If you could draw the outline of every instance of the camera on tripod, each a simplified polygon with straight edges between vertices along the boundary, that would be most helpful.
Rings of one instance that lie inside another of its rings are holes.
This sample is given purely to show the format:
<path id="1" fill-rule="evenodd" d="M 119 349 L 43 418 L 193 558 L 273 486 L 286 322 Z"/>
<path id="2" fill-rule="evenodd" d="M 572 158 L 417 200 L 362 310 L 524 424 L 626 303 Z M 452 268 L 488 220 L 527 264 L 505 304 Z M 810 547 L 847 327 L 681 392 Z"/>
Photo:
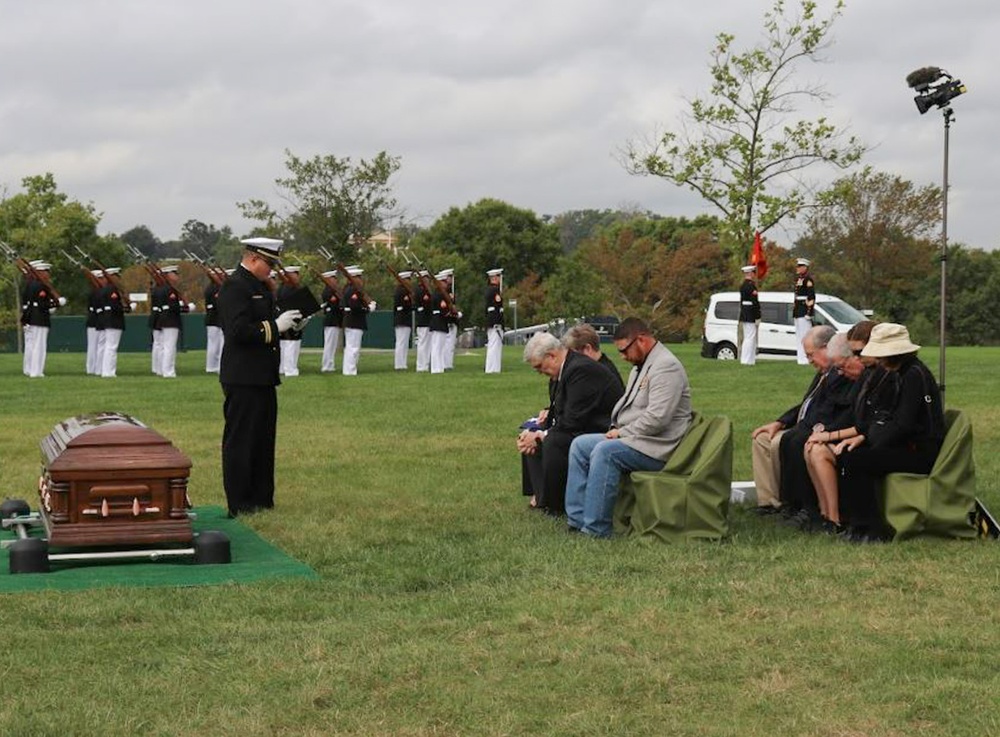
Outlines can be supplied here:
<path id="1" fill-rule="evenodd" d="M 922 114 L 926 113 L 931 107 L 943 108 L 948 105 L 951 100 L 967 91 L 963 83 L 938 67 L 924 67 L 908 74 L 906 80 L 908 85 L 918 93 L 914 98 L 918 111 Z"/>

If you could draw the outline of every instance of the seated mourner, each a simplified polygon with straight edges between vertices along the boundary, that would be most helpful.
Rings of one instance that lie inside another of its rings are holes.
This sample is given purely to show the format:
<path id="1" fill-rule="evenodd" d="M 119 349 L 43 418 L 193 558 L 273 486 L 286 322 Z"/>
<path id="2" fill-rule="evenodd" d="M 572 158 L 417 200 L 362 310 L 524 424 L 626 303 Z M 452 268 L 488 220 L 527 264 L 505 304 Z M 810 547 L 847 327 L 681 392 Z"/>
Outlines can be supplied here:
<path id="1" fill-rule="evenodd" d="M 563 338 L 563 344 L 571 350 L 585 355 L 608 369 L 624 392 L 624 385 L 617 367 L 609 357 L 600 350 L 600 337 L 592 326 L 586 323 L 581 323 L 570 328 Z"/>
<path id="2" fill-rule="evenodd" d="M 570 462 L 566 492 L 566 513 L 569 530 L 597 537 L 609 537 L 612 532 L 612 513 L 617 497 L 621 475 L 635 470 L 660 471 L 690 427 L 692 415 L 689 385 L 685 370 L 679 360 L 653 336 L 645 323 L 636 318 L 627 318 L 619 326 L 614 337 L 616 347 L 625 360 L 633 364 L 624 394 L 614 407 L 610 428 L 606 433 L 581 435 L 574 440 L 570 449 Z"/>
<path id="3" fill-rule="evenodd" d="M 787 513 L 791 514 L 813 505 L 812 496 L 801 489 L 795 491 L 782 489 L 782 458 L 782 447 L 788 448 L 791 440 L 790 432 L 795 432 L 803 442 L 815 424 L 829 421 L 841 402 L 844 383 L 831 368 L 826 348 L 835 331 L 829 326 L 817 326 L 808 331 L 803 341 L 805 356 L 814 367 L 816 372 L 800 403 L 792 407 L 775 420 L 752 430 L 752 464 L 758 503 L 757 513 L 770 514 L 784 506 Z M 797 517 L 796 521 L 803 522 L 803 517 Z"/>
<path id="4" fill-rule="evenodd" d="M 833 452 L 834 443 L 841 438 L 844 430 L 854 425 L 859 402 L 863 400 L 875 379 L 882 370 L 875 365 L 875 359 L 861 357 L 861 352 L 868 340 L 875 322 L 863 321 L 854 325 L 848 333 L 835 335 L 828 347 L 828 355 L 834 369 L 852 383 L 846 410 L 840 413 L 831 422 L 816 426 L 800 450 L 804 469 L 817 494 L 822 520 L 819 529 L 824 532 L 838 534 L 844 531 L 839 507 L 836 457 Z M 794 473 L 803 473 L 802 469 L 796 465 Z"/>
<path id="5" fill-rule="evenodd" d="M 939 388 L 931 372 L 916 356 L 919 346 L 911 342 L 906 327 L 897 324 L 884 323 L 875 326 L 861 356 L 875 358 L 881 371 L 872 379 L 858 403 L 854 427 L 827 433 L 817 433 L 816 442 L 832 442 L 840 473 L 839 486 L 839 508 L 848 527 L 848 539 L 857 542 L 872 542 L 887 539 L 889 533 L 880 512 L 875 483 L 889 473 L 900 472 L 927 474 L 933 467 L 945 434 L 945 424 Z"/>
<path id="6" fill-rule="evenodd" d="M 573 438 L 584 433 L 606 430 L 610 424 L 611 412 L 622 393 L 622 387 L 602 365 L 580 353 L 570 351 L 555 337 L 548 333 L 538 333 L 531 338 L 524 349 L 524 360 L 540 373 L 550 377 L 550 406 L 540 429 L 523 431 L 518 437 L 517 446 L 522 455 L 522 487 L 525 494 L 535 494 L 535 507 L 553 515 L 561 515 L 564 511 L 568 451 Z"/>

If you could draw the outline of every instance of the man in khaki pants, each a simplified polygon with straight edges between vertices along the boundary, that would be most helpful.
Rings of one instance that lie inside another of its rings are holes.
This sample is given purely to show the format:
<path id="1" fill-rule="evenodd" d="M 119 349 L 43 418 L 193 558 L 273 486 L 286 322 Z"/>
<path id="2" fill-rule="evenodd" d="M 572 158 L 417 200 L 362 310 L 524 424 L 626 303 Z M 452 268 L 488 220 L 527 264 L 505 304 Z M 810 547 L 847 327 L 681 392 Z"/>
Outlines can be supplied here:
<path id="1" fill-rule="evenodd" d="M 835 331 L 830 326 L 818 326 L 809 330 L 803 342 L 804 351 L 809 361 L 817 370 L 801 402 L 787 411 L 778 419 L 757 428 L 752 433 L 752 462 L 757 501 L 756 514 L 764 515 L 776 513 L 781 507 L 780 483 L 781 473 L 779 448 L 782 434 L 788 429 L 801 422 L 814 423 L 815 413 L 819 409 L 831 367 L 826 348 Z"/>

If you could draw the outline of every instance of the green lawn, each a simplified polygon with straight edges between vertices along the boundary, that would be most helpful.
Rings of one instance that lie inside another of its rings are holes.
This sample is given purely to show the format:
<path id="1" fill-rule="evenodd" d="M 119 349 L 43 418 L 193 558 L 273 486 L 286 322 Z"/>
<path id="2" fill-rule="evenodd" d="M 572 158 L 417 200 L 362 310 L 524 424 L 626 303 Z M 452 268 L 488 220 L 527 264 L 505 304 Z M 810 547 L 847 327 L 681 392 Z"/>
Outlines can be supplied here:
<path id="1" fill-rule="evenodd" d="M 247 519 L 248 526 L 319 572 L 320 579 L 195 588 L 130 588 L 0 595 L 5 646 L 0 657 L 0 735 L 700 735 L 979 735 L 1000 733 L 996 655 L 1000 642 L 997 549 L 994 543 L 927 541 L 860 547 L 792 531 L 734 509 L 729 543 L 658 546 L 629 540 L 595 541 L 565 534 L 561 524 L 526 511 L 513 441 L 518 423 L 542 406 L 546 384 L 508 347 L 502 375 L 485 376 L 481 350 L 458 356 L 453 374 L 395 374 L 389 352 L 364 352 L 358 377 L 318 374 L 319 353 L 302 355 L 303 374 L 280 387 L 276 510 Z M 31 498 L 38 474 L 39 442 L 59 420 L 88 411 L 115 410 L 134 415 L 170 439 L 194 461 L 189 491 L 195 504 L 223 504 L 220 467 L 221 393 L 216 378 L 203 374 L 203 353 L 180 355 L 177 380 L 151 377 L 148 355 L 123 354 L 117 381 L 82 376 L 82 355 L 50 355 L 46 379 L 23 378 L 18 355 L 0 355 L 2 495 Z M 732 417 L 736 434 L 735 479 L 750 479 L 749 431 L 798 401 L 811 371 L 789 362 L 762 362 L 753 368 L 701 359 L 696 345 L 672 346 L 689 371 L 696 411 Z M 947 405 L 968 410 L 974 423 L 980 497 L 1000 512 L 1000 384 L 993 374 L 1000 349 L 949 349 Z M 936 371 L 938 354 L 929 348 L 921 356 Z"/>

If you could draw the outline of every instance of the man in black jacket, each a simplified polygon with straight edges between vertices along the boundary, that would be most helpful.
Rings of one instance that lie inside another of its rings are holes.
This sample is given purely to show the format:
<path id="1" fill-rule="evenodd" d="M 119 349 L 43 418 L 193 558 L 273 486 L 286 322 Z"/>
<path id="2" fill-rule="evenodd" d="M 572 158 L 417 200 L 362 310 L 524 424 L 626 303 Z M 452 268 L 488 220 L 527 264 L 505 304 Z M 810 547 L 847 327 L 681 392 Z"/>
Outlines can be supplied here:
<path id="1" fill-rule="evenodd" d="M 349 280 L 344 290 L 342 307 L 344 316 L 343 320 L 345 339 L 345 344 L 342 365 L 342 374 L 346 376 L 351 375 L 357 375 L 360 354 L 364 332 L 367 332 L 367 314 L 375 309 L 375 303 L 366 301 L 367 297 L 363 289 L 363 269 L 355 264 L 346 268 L 347 275 Z"/>
<path id="2" fill-rule="evenodd" d="M 47 354 L 47 340 L 51 323 L 50 312 L 65 303 L 65 299 L 61 297 L 57 299 L 54 295 L 50 278 L 51 264 L 39 260 L 30 262 L 32 271 L 25 284 L 22 294 L 22 308 L 21 321 L 24 333 L 24 349 L 23 372 L 31 378 L 43 377 Z"/>
<path id="3" fill-rule="evenodd" d="M 299 360 L 303 333 L 299 330 L 293 329 L 283 333 L 280 337 L 280 361 L 279 372 L 286 377 L 295 377 L 299 375 Z M 277 291 L 276 296 L 279 310 L 284 310 L 283 305 L 297 293 L 301 287 L 300 266 L 285 266 L 283 272 L 282 279 Z"/>
<path id="4" fill-rule="evenodd" d="M 177 288 L 179 281 L 178 265 L 168 265 L 159 269 L 166 276 L 166 282 L 161 291 L 161 304 L 158 324 L 158 328 L 161 332 L 161 376 L 168 378 L 176 378 L 176 356 L 181 331 L 183 327 L 182 314 L 189 312 L 192 305 L 186 303 Z"/>
<path id="5" fill-rule="evenodd" d="M 756 275 L 756 268 L 753 264 L 742 267 L 744 280 L 740 288 L 740 307 L 739 320 L 742 333 L 740 356 L 741 365 L 755 365 L 757 352 L 758 340 L 757 331 L 761 316 L 761 311 L 755 279 Z"/>
<path id="6" fill-rule="evenodd" d="M 788 507 L 785 511 L 794 512 L 807 505 L 810 509 L 816 506 L 815 498 L 803 498 L 801 492 L 792 496 L 782 485 L 782 446 L 788 447 L 793 440 L 803 443 L 817 423 L 829 423 L 842 409 L 850 389 L 850 382 L 839 375 L 833 366 L 827 353 L 827 347 L 835 332 L 831 326 L 817 326 L 809 330 L 803 342 L 805 354 L 816 372 L 800 403 L 788 410 L 776 420 L 752 430 L 752 460 L 758 507 L 757 512 L 761 514 L 773 513 L 783 506 Z"/>
<path id="7" fill-rule="evenodd" d="M 569 448 L 574 438 L 581 434 L 608 431 L 614 406 L 623 394 L 623 386 L 600 363 L 567 348 L 549 333 L 538 333 L 529 340 L 524 351 L 524 360 L 536 370 L 556 382 L 551 394 L 551 405 L 542 429 L 526 430 L 519 436 L 517 444 L 522 456 L 522 488 L 525 495 L 535 494 L 537 508 L 553 516 L 564 514 Z"/>
<path id="8" fill-rule="evenodd" d="M 416 372 L 429 372 L 431 363 L 431 343 L 430 326 L 433 304 L 433 295 L 427 284 L 428 273 L 425 269 L 418 272 L 419 280 L 414 301 L 416 333 Z"/>
<path id="9" fill-rule="evenodd" d="M 205 310 L 205 315 L 204 319 L 206 331 L 206 373 L 219 373 L 220 366 L 223 338 L 217 307 L 218 295 L 222 285 L 210 277 L 203 291 Z"/>
<path id="10" fill-rule="evenodd" d="M 341 294 L 337 284 L 338 273 L 335 269 L 321 273 L 325 283 L 320 300 L 323 306 L 324 345 L 321 363 L 321 372 L 326 373 L 334 372 L 336 368 L 336 354 L 339 347 L 343 320 Z"/>
<path id="11" fill-rule="evenodd" d="M 394 370 L 399 371 L 404 371 L 408 368 L 407 363 L 414 307 L 412 287 L 409 286 L 413 271 L 405 270 L 397 274 L 402 283 L 397 284 L 393 299 L 393 321 L 395 338 L 394 351 Z"/>
<path id="12" fill-rule="evenodd" d="M 267 238 L 250 238 L 242 241 L 246 248 L 240 265 L 220 289 L 218 307 L 224 335 L 220 380 L 225 397 L 224 408 L 225 426 L 222 443 L 223 483 L 231 516 L 274 507 L 274 464 L 277 411 L 276 387 L 279 383 L 279 334 L 293 327 L 302 316 L 296 309 L 276 315 L 275 300 L 267 282 L 272 268 L 277 262 L 283 245 L 283 241 Z"/>
<path id="13" fill-rule="evenodd" d="M 116 378 L 118 351 L 122 335 L 125 329 L 125 313 L 131 311 L 131 306 L 126 300 L 119 285 L 110 278 L 120 272 L 120 267 L 111 267 L 102 271 L 107 277 L 101 291 L 100 300 L 101 310 L 98 321 L 98 327 L 103 333 L 103 349 L 101 353 L 101 365 L 98 373 L 105 378 Z"/>

